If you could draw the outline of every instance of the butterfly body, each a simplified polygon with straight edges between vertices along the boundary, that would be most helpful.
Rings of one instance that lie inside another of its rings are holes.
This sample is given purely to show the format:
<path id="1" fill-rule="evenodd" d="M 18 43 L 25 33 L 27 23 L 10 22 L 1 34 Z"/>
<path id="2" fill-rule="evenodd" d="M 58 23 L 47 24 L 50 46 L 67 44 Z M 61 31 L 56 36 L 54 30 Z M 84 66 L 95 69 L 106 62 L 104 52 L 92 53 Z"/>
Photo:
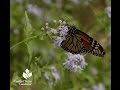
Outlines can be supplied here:
<path id="1" fill-rule="evenodd" d="M 100 44 L 95 40 L 93 40 L 93 38 L 89 36 L 85 33 L 77 29 L 76 27 L 72 26 L 68 26 L 68 31 L 66 36 L 65 37 L 66 39 L 62 41 L 61 46 L 63 49 L 73 54 L 89 53 L 90 53 L 97 56 L 103 57 L 105 53 L 105 52 Z"/>

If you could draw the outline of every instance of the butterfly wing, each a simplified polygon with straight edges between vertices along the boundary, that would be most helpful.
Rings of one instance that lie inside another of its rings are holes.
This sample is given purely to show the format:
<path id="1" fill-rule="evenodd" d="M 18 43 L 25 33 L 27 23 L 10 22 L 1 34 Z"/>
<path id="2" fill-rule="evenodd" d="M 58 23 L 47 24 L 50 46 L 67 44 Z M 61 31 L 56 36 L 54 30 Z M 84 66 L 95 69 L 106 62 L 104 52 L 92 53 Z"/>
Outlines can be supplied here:
<path id="1" fill-rule="evenodd" d="M 94 39 L 83 32 L 79 30 L 76 30 L 76 36 L 82 39 L 80 40 L 82 41 L 84 46 L 85 52 L 89 53 L 93 53 L 91 54 L 102 57 L 105 55 L 105 52 L 101 45 L 95 40 L 92 40 Z"/>
<path id="2" fill-rule="evenodd" d="M 97 56 L 103 57 L 105 53 L 105 52 L 101 45 L 95 40 L 92 39 L 94 38 L 92 38 L 85 33 L 79 30 L 78 31 L 75 27 L 74 31 L 75 30 L 74 36 L 73 34 L 69 35 L 71 34 L 66 35 L 66 39 L 62 41 L 61 46 L 63 49 L 73 54 L 78 54 L 86 52 L 86 53 L 90 53 Z"/>
<path id="3" fill-rule="evenodd" d="M 82 51 L 83 45 L 81 42 L 80 37 L 78 40 L 75 36 L 71 36 L 67 35 L 66 38 L 66 40 L 63 40 L 61 44 L 61 47 L 65 50 L 69 52 L 74 54 L 78 54 Z"/>

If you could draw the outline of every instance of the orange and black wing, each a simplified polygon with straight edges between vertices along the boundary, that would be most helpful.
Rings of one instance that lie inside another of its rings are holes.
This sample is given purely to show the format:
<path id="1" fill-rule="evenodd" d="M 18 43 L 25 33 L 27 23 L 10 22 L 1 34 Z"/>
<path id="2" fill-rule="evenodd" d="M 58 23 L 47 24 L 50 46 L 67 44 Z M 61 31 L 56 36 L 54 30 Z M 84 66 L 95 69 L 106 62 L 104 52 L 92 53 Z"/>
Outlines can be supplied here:
<path id="1" fill-rule="evenodd" d="M 65 50 L 73 54 L 79 54 L 81 52 L 82 54 L 83 45 L 80 38 L 78 38 L 74 36 L 70 37 L 72 36 L 67 35 L 66 38 L 66 40 L 63 40 L 61 44 L 61 47 Z"/>
<path id="2" fill-rule="evenodd" d="M 83 32 L 79 30 L 76 30 L 76 34 L 75 34 L 77 38 L 81 38 L 81 42 L 83 43 L 85 52 L 89 53 L 93 53 L 91 54 L 102 57 L 105 55 L 105 52 L 102 46 L 95 40 L 94 39 Z"/>
<path id="3" fill-rule="evenodd" d="M 97 56 L 103 57 L 105 54 L 105 52 L 102 46 L 95 40 L 91 37 L 85 33 L 77 29 L 75 29 L 77 28 L 73 26 L 69 26 L 68 29 L 69 29 L 68 34 L 67 36 L 66 34 L 66 39 L 62 41 L 61 46 L 63 49 L 71 53 L 76 54 L 85 53 L 83 52 L 87 53 L 90 53 Z"/>

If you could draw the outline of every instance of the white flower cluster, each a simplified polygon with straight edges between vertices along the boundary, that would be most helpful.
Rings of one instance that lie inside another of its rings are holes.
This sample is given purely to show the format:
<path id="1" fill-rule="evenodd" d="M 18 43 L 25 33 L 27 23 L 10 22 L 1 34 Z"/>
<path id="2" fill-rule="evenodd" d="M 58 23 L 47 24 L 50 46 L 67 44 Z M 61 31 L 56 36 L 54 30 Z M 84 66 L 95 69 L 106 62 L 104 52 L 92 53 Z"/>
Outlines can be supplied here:
<path id="1" fill-rule="evenodd" d="M 48 72 L 46 72 L 44 73 L 44 77 L 48 81 L 48 84 L 51 89 L 52 86 L 55 86 L 58 82 L 60 80 L 61 77 L 60 77 L 60 75 L 57 70 L 56 67 L 52 66 L 50 69 L 51 69 L 51 73 L 52 75 L 49 75 Z M 54 80 L 53 80 L 54 77 Z M 55 81 L 54 81 L 55 80 Z"/>
<path id="2" fill-rule="evenodd" d="M 66 67 L 64 68 L 66 68 L 72 72 L 80 72 L 84 69 L 87 64 L 85 61 L 84 56 L 79 54 L 75 54 L 67 53 L 68 57 L 68 58 L 65 63 L 62 64 Z"/>
<path id="3" fill-rule="evenodd" d="M 106 13 L 111 20 L 111 6 L 109 6 L 105 9 Z"/>
<path id="4" fill-rule="evenodd" d="M 45 27 L 48 31 L 46 32 L 49 34 L 53 34 L 52 37 L 54 40 L 54 45 L 58 47 L 60 47 L 61 42 L 64 40 L 65 40 L 65 36 L 67 35 L 68 30 L 68 26 L 67 26 L 65 21 L 59 20 L 58 22 L 55 20 L 52 21 L 55 23 L 55 24 L 59 22 L 59 24 L 60 24 L 58 28 L 53 28 L 49 27 L 49 24 L 47 23 L 45 23 Z M 41 29 L 44 30 L 43 26 Z M 57 35 L 59 32 L 59 36 Z"/>
<path id="5" fill-rule="evenodd" d="M 58 28 L 50 28 L 48 23 L 44 24 L 47 25 L 45 27 L 47 30 L 47 34 L 53 35 L 52 36 L 52 37 L 54 40 L 54 45 L 58 47 L 61 47 L 61 42 L 66 39 L 67 38 L 65 38 L 68 33 L 68 24 L 65 23 L 67 22 L 60 20 L 59 21 L 53 20 L 54 23 L 59 23 L 59 24 Z M 72 72 L 79 72 L 84 69 L 87 64 L 85 61 L 84 56 L 80 54 L 78 54 L 66 53 L 68 57 L 66 61 L 66 62 L 63 63 L 64 67 Z M 43 30 L 44 30 L 44 28 L 40 28 Z"/>
<path id="6" fill-rule="evenodd" d="M 28 4 L 27 9 L 28 12 L 33 14 L 38 17 L 40 17 L 42 13 L 41 7 L 40 9 L 38 6 L 32 4 Z"/>
<path id="7" fill-rule="evenodd" d="M 105 90 L 105 86 L 101 83 L 97 84 L 99 85 L 94 85 L 93 88 L 93 90 Z"/>

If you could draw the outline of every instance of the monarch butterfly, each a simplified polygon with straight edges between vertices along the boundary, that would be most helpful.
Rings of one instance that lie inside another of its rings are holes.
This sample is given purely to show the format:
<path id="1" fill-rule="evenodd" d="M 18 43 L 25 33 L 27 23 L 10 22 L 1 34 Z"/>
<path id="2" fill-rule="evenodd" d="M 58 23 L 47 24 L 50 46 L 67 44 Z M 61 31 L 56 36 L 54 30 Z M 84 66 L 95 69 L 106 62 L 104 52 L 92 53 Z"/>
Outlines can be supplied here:
<path id="1" fill-rule="evenodd" d="M 89 36 L 85 33 L 79 30 L 74 26 L 69 26 L 67 23 L 68 29 L 68 31 L 66 36 L 65 37 L 65 41 L 64 39 L 61 43 L 61 47 L 65 50 L 73 54 L 88 53 L 90 53 L 97 56 L 102 57 L 105 55 L 105 52 L 102 46 L 95 40 L 91 37 Z"/>

